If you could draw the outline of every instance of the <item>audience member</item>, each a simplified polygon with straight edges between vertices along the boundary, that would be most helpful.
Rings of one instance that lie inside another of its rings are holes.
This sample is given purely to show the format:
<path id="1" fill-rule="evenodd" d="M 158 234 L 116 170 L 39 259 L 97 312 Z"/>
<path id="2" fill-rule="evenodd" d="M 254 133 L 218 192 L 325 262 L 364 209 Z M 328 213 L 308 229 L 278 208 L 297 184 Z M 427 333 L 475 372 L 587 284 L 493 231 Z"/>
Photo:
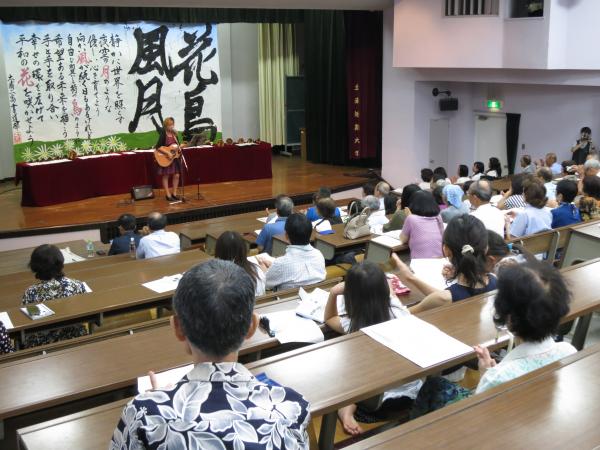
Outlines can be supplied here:
<path id="1" fill-rule="evenodd" d="M 119 236 L 113 239 L 108 254 L 113 255 L 127 253 L 130 251 L 130 242 L 133 237 L 136 249 L 139 245 L 142 236 L 136 232 L 136 217 L 130 214 L 122 214 L 118 219 L 118 224 Z"/>
<path id="2" fill-rule="evenodd" d="M 339 210 L 336 205 L 335 201 L 331 198 L 323 198 L 318 200 L 316 207 L 318 215 L 321 218 L 316 220 L 316 226 L 326 220 L 332 225 L 339 224 L 343 223 L 343 222 L 339 214 Z"/>
<path id="3" fill-rule="evenodd" d="M 409 213 L 405 220 L 400 237 L 400 241 L 408 245 L 410 249 L 411 258 L 435 258 L 442 257 L 442 245 L 443 223 L 442 219 L 440 215 L 440 210 L 433 196 L 430 192 L 422 191 L 417 191 L 412 195 L 409 209 Z"/>
<path id="4" fill-rule="evenodd" d="M 255 286 L 255 295 L 260 296 L 265 294 L 265 274 L 258 264 L 248 259 L 248 244 L 238 232 L 232 231 L 226 231 L 220 235 L 216 242 L 215 251 L 215 258 L 231 261 L 243 268 L 250 276 Z"/>
<path id="5" fill-rule="evenodd" d="M 581 222 L 582 220 L 579 209 L 573 204 L 578 191 L 577 184 L 571 180 L 564 179 L 559 181 L 556 187 L 556 199 L 559 205 L 557 208 L 552 209 L 552 228 L 557 228 Z"/>
<path id="6" fill-rule="evenodd" d="M 390 193 L 384 197 L 384 202 L 385 212 L 386 216 L 394 214 L 399 197 L 396 195 Z"/>
<path id="7" fill-rule="evenodd" d="M 443 174 L 439 173 L 434 173 L 429 188 L 429 190 L 433 191 L 434 189 L 438 187 L 442 187 L 442 188 L 446 185 L 451 183 Z"/>
<path id="8" fill-rule="evenodd" d="M 14 349 L 10 339 L 6 328 L 3 322 L 0 320 L 0 355 L 10 353 L 14 351 Z"/>
<path id="9" fill-rule="evenodd" d="M 275 236 L 284 234 L 286 221 L 293 211 L 294 205 L 292 199 L 286 196 L 283 196 L 276 201 L 277 218 L 274 222 L 265 224 L 265 225 L 256 239 L 256 243 L 259 249 L 259 252 L 265 252 L 271 255 L 272 247 L 272 238 Z"/>
<path id="10" fill-rule="evenodd" d="M 550 211 L 544 208 L 547 201 L 545 187 L 539 179 L 535 178 L 526 181 L 524 185 L 524 196 L 526 203 L 524 210 L 517 213 L 512 224 L 507 225 L 507 236 L 519 237 L 533 234 L 548 230 L 552 228 L 552 215 Z"/>
<path id="11" fill-rule="evenodd" d="M 421 178 L 422 182 L 420 184 L 419 182 L 419 187 L 423 190 L 430 190 L 431 181 L 433 177 L 433 172 L 430 168 L 425 168 L 421 170 Z"/>
<path id="12" fill-rule="evenodd" d="M 388 183 L 382 181 L 377 184 L 375 188 L 374 196 L 378 199 L 380 203 L 380 208 L 378 209 L 385 210 L 385 206 L 384 201 L 385 196 L 389 195 L 390 191 L 390 187 Z"/>
<path id="13" fill-rule="evenodd" d="M 502 198 L 498 203 L 498 209 L 508 209 L 521 208 L 525 207 L 525 200 L 523 194 L 523 185 L 525 181 L 533 177 L 527 173 L 521 173 L 513 176 L 511 180 L 511 188 L 503 194 Z"/>
<path id="14" fill-rule="evenodd" d="M 535 164 L 533 163 L 530 155 L 523 155 L 520 160 L 520 164 L 521 168 L 522 168 L 521 173 L 528 174 L 535 174 L 537 169 Z"/>
<path id="15" fill-rule="evenodd" d="M 370 212 L 368 219 L 368 223 L 373 233 L 374 232 L 381 232 L 382 226 L 388 223 L 389 221 L 386 216 L 385 210 L 379 209 L 380 204 L 379 200 L 374 196 L 367 196 L 362 200 L 361 205 L 362 208 L 368 208 Z"/>
<path id="16" fill-rule="evenodd" d="M 448 185 L 443 188 L 442 192 L 443 200 L 447 204 L 447 208 L 441 210 L 441 216 L 444 222 L 447 223 L 454 217 L 464 214 L 469 214 L 469 208 L 462 202 L 463 195 L 463 191 L 458 185 Z"/>
<path id="17" fill-rule="evenodd" d="M 313 200 L 314 206 L 307 209 L 306 216 L 312 223 L 323 218 L 319 213 L 316 206 L 320 199 L 331 199 L 331 189 L 327 187 L 321 187 L 318 192 L 313 195 Z M 339 217 L 341 216 L 340 211 L 334 201 L 334 212 L 335 216 Z"/>
<path id="18" fill-rule="evenodd" d="M 557 176 L 561 174 L 562 172 L 562 165 L 557 162 L 557 157 L 555 153 L 547 153 L 545 159 L 546 160 L 541 161 L 545 167 L 549 168 L 553 175 L 553 176 Z"/>
<path id="19" fill-rule="evenodd" d="M 461 185 L 470 180 L 469 175 L 468 177 L 469 171 L 468 166 L 466 165 L 460 164 L 458 170 L 458 177 L 454 183 L 460 185 Z"/>
<path id="20" fill-rule="evenodd" d="M 422 189 L 416 184 L 409 184 L 403 188 L 401 198 L 397 203 L 397 208 L 391 219 L 389 223 L 383 225 L 383 231 L 385 232 L 402 229 L 405 219 L 407 216 L 407 209 L 409 208 L 411 199 L 413 194 Z"/>
<path id="21" fill-rule="evenodd" d="M 472 183 L 469 188 L 468 195 L 472 208 L 471 215 L 479 219 L 484 225 L 486 229 L 493 231 L 504 237 L 505 218 L 504 213 L 490 203 L 492 195 L 492 190 L 491 183 L 487 180 L 480 180 Z"/>
<path id="22" fill-rule="evenodd" d="M 585 176 L 582 181 L 582 191 L 583 195 L 579 200 L 579 208 L 582 220 L 586 222 L 591 220 L 600 219 L 600 177 L 594 176 Z"/>
<path id="23" fill-rule="evenodd" d="M 137 259 L 147 259 L 181 252 L 180 251 L 180 241 L 179 237 L 176 233 L 164 231 L 167 225 L 167 217 L 160 213 L 154 212 L 149 215 L 148 220 L 148 229 L 150 234 L 142 237 L 137 248 Z"/>
<path id="24" fill-rule="evenodd" d="M 483 162 L 479 161 L 476 161 L 473 165 L 472 169 L 472 173 L 471 180 L 474 181 L 478 181 L 484 174 L 484 166 Z"/>
<path id="25" fill-rule="evenodd" d="M 500 178 L 502 175 L 502 167 L 499 159 L 495 157 L 491 157 L 490 159 L 489 157 L 489 162 L 488 169 L 486 173 L 486 176 L 494 178 Z"/>
<path id="26" fill-rule="evenodd" d="M 537 176 L 543 183 L 546 190 L 546 196 L 548 200 L 547 206 L 552 208 L 557 206 L 556 197 L 556 191 L 557 185 L 553 181 L 553 175 L 551 170 L 547 167 L 540 167 L 537 172 Z"/>

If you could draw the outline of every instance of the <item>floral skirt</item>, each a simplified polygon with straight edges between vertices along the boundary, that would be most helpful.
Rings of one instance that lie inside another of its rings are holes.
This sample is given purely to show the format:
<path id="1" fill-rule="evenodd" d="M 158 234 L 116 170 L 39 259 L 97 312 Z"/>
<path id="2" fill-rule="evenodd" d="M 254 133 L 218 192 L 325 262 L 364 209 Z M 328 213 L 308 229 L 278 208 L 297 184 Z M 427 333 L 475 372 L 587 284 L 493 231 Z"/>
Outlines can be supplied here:
<path id="1" fill-rule="evenodd" d="M 162 176 L 163 175 L 171 175 L 176 174 L 181 172 L 181 165 L 180 160 L 181 159 L 177 158 L 168 167 L 164 167 L 158 166 L 157 173 Z"/>

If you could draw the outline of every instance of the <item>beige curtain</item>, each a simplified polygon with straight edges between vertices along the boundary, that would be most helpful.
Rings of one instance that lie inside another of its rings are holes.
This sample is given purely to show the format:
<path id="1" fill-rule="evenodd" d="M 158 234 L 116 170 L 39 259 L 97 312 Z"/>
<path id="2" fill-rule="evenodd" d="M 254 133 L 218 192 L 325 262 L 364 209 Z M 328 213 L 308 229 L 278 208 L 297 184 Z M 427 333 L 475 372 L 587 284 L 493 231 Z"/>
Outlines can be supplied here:
<path id="1" fill-rule="evenodd" d="M 259 62 L 258 66 L 260 139 L 275 145 L 285 144 L 285 77 L 299 74 L 299 60 L 296 52 L 294 26 L 290 24 L 259 24 L 259 39 L 258 48 Z"/>

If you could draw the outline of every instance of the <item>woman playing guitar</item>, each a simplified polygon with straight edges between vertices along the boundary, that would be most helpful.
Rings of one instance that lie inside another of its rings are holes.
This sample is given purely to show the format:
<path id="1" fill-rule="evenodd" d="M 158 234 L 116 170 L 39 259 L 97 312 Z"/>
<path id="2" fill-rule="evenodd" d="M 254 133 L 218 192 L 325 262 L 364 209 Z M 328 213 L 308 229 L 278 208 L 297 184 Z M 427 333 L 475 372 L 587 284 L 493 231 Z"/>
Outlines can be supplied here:
<path id="1" fill-rule="evenodd" d="M 167 156 L 170 154 L 171 163 L 165 167 L 158 165 L 158 174 L 162 176 L 162 183 L 166 196 L 166 200 L 171 201 L 175 201 L 179 199 L 176 195 L 181 171 L 181 164 L 179 154 L 181 151 L 177 137 L 177 133 L 174 128 L 175 123 L 173 117 L 167 117 L 163 122 L 163 128 L 160 133 L 158 141 L 155 147 L 156 151 Z M 169 187 L 169 176 L 172 175 L 172 196 Z"/>

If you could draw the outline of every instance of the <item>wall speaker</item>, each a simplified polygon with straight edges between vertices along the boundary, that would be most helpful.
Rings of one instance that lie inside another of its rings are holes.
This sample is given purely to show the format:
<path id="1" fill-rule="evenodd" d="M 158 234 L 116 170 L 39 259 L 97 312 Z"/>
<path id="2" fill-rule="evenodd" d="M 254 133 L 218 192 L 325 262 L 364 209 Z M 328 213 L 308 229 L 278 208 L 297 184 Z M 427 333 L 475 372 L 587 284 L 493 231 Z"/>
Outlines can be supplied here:
<path id="1" fill-rule="evenodd" d="M 150 199 L 154 198 L 154 194 L 153 189 L 151 185 L 143 185 L 139 186 L 135 186 L 131 188 L 131 198 L 134 200 L 139 200 Z"/>
<path id="2" fill-rule="evenodd" d="M 439 100 L 439 105 L 440 111 L 454 111 L 458 110 L 458 98 L 449 97 L 447 98 L 443 98 Z"/>

